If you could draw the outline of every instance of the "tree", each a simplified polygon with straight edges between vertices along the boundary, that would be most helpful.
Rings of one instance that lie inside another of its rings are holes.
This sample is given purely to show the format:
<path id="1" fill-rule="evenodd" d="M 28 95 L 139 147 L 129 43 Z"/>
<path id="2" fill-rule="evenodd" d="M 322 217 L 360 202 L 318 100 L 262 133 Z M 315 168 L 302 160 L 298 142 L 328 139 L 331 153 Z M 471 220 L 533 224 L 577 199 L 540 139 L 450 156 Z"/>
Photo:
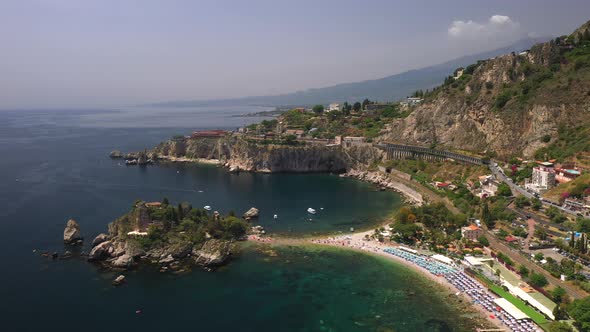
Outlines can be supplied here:
<path id="1" fill-rule="evenodd" d="M 162 201 L 162 205 L 169 205 L 169 201 L 168 198 L 164 197 Z"/>
<path id="2" fill-rule="evenodd" d="M 558 286 L 551 291 L 551 295 L 556 303 L 558 303 L 562 302 L 562 301 L 567 294 L 567 292 L 563 288 Z"/>
<path id="3" fill-rule="evenodd" d="M 285 143 L 289 145 L 294 145 L 297 139 L 296 135 L 291 135 L 293 134 L 285 136 Z"/>
<path id="4" fill-rule="evenodd" d="M 511 196 L 512 194 L 511 190 L 508 184 L 504 183 L 502 183 L 498 185 L 497 194 L 499 196 Z"/>
<path id="5" fill-rule="evenodd" d="M 178 220 L 179 222 L 183 220 L 184 218 L 184 213 L 183 208 L 181 203 L 179 203 L 178 206 L 178 213 L 177 211 Z"/>
<path id="6" fill-rule="evenodd" d="M 363 100 L 362 105 L 362 109 L 364 110 L 366 109 L 366 105 L 372 104 L 371 103 L 371 101 L 370 100 L 366 98 L 366 99 Z"/>
<path id="7" fill-rule="evenodd" d="M 572 327 L 567 324 L 566 322 L 556 321 L 550 324 L 549 328 L 549 332 L 573 332 L 573 331 Z M 559 310 L 559 307 L 555 307 L 555 311 Z M 554 312 L 554 315 L 557 319 L 557 315 L 556 317 Z"/>
<path id="8" fill-rule="evenodd" d="M 535 197 L 531 199 L 531 206 L 533 210 L 538 211 L 541 209 L 542 205 L 542 204 L 541 200 Z"/>
<path id="9" fill-rule="evenodd" d="M 313 112 L 319 115 L 323 113 L 324 111 L 324 106 L 319 104 L 314 106 L 313 105 L 312 111 L 313 109 Z"/>
<path id="10" fill-rule="evenodd" d="M 491 214 L 489 210 L 489 206 L 487 201 L 486 200 L 483 204 L 482 208 L 481 217 L 482 221 L 485 223 L 488 228 L 492 228 L 495 226 L 493 222 Z"/>
<path id="11" fill-rule="evenodd" d="M 483 235 L 482 235 L 477 239 L 479 243 L 485 246 L 489 246 L 489 240 Z"/>
<path id="12" fill-rule="evenodd" d="M 529 280 L 531 284 L 532 285 L 540 288 L 545 286 L 549 283 L 548 282 L 545 276 L 542 274 L 534 272 L 532 272 Z"/>
<path id="13" fill-rule="evenodd" d="M 353 108 L 354 112 L 358 112 L 360 111 L 362 106 L 360 102 L 355 102 L 352 108 Z"/>
<path id="14" fill-rule="evenodd" d="M 574 300 L 568 307 L 568 313 L 577 321 L 573 324 L 581 331 L 585 332 L 590 331 L 590 297 L 584 297 L 586 298 Z"/>
<path id="15" fill-rule="evenodd" d="M 534 259 L 537 261 L 542 261 L 544 258 L 544 254 L 539 252 L 540 253 L 536 253 L 534 256 Z"/>
<path id="16" fill-rule="evenodd" d="M 529 270 L 526 266 L 522 265 L 520 265 L 519 268 L 519 274 L 524 277 L 527 277 L 529 274 Z"/>
<path id="17" fill-rule="evenodd" d="M 525 196 L 521 195 L 515 199 L 515 204 L 518 208 L 522 208 L 531 204 L 530 202 Z"/>
<path id="18" fill-rule="evenodd" d="M 348 102 L 344 102 L 343 106 L 342 111 L 344 115 L 349 115 L 352 109 L 352 104 L 351 106 Z"/>

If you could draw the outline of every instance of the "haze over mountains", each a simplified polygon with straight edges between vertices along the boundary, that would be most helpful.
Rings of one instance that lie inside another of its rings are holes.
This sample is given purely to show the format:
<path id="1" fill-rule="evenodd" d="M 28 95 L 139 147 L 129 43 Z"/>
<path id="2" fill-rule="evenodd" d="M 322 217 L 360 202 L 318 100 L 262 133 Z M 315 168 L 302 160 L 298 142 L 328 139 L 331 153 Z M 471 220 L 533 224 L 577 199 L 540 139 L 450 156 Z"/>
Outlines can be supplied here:
<path id="1" fill-rule="evenodd" d="M 215 100 L 194 100 L 162 102 L 154 105 L 161 106 L 184 107 L 217 104 L 232 104 L 274 106 L 284 106 L 326 104 L 333 102 L 358 101 L 366 98 L 376 101 L 394 101 L 404 98 L 419 89 L 429 89 L 441 84 L 446 76 L 451 75 L 456 68 L 463 67 L 481 60 L 512 52 L 519 52 L 529 48 L 533 45 L 551 39 L 549 37 L 541 38 L 525 38 L 505 47 L 472 55 L 465 56 L 439 64 L 419 69 L 410 70 L 378 79 L 349 83 L 345 83 L 327 87 L 311 89 L 286 94 L 266 96 L 256 96 L 239 98 Z"/>

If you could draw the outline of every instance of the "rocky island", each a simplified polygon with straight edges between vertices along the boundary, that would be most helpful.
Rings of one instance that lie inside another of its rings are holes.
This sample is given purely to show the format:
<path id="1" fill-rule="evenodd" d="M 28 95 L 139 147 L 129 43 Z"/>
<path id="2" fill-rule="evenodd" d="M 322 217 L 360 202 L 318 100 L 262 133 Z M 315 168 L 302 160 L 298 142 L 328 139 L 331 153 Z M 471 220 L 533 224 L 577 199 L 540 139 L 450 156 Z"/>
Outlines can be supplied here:
<path id="1" fill-rule="evenodd" d="M 109 268 L 128 269 L 142 262 L 160 265 L 161 271 L 172 270 L 181 270 L 188 265 L 198 265 L 208 269 L 218 266 L 226 262 L 235 250 L 235 242 L 244 239 L 250 227 L 249 223 L 233 215 L 222 216 L 216 211 L 211 213 L 207 210 L 194 208 L 189 203 L 181 203 L 176 206 L 170 204 L 166 198 L 161 202 L 152 202 L 136 201 L 133 205 L 131 211 L 109 224 L 107 233 L 100 234 L 94 238 L 88 260 Z M 68 223 L 68 227 L 73 226 Z"/>

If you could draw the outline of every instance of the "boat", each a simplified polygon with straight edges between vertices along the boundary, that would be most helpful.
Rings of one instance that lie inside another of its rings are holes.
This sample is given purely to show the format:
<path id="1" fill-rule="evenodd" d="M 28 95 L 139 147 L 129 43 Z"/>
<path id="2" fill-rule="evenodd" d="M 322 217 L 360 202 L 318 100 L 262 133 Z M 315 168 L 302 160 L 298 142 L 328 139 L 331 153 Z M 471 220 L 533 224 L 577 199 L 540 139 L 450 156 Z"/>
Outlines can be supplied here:
<path id="1" fill-rule="evenodd" d="M 307 212 L 311 214 L 316 214 L 316 210 L 310 207 L 310 208 L 307 209 Z"/>
<path id="2" fill-rule="evenodd" d="M 205 208 L 204 209 L 208 211 L 210 211 L 212 209 L 211 206 L 207 205 L 203 207 Z"/>
<path id="3" fill-rule="evenodd" d="M 278 215 L 276 214 L 275 213 L 273 217 L 275 220 L 278 219 Z"/>

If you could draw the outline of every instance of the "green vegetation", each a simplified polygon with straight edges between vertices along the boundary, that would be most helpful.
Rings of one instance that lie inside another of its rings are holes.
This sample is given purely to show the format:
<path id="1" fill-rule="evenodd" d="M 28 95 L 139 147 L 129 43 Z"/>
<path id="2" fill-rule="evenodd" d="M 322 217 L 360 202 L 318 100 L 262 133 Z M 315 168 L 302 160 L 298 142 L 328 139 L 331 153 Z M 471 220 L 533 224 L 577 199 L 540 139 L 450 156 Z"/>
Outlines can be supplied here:
<path id="1" fill-rule="evenodd" d="M 395 217 L 395 221 L 391 226 L 394 232 L 401 234 L 393 239 L 402 243 L 414 244 L 418 241 L 428 242 L 431 246 L 436 251 L 436 246 L 441 245 L 445 246 L 461 238 L 460 228 L 466 224 L 466 217 L 463 215 L 456 215 L 449 211 L 443 204 L 432 204 L 415 207 L 405 207 L 400 209 Z"/>
<path id="2" fill-rule="evenodd" d="M 590 151 L 590 140 L 587 138 L 590 137 L 590 127 L 586 125 L 580 125 L 576 127 L 569 127 L 562 124 L 558 129 L 558 138 L 556 140 L 546 147 L 541 148 L 535 152 L 535 158 L 544 160 L 549 159 L 556 159 L 559 161 L 564 161 L 582 151 Z"/>
<path id="3" fill-rule="evenodd" d="M 568 313 L 575 319 L 574 325 L 582 332 L 586 332 L 590 331 L 590 296 L 582 299 L 578 299 L 572 302 L 567 308 Z"/>
<path id="4" fill-rule="evenodd" d="M 174 206 L 165 198 L 161 205 L 149 204 L 140 201 L 135 204 L 130 212 L 114 221 L 109 228 L 116 231 L 117 236 L 123 239 L 129 238 L 128 232 L 135 230 L 147 230 L 148 236 L 132 236 L 145 250 L 163 245 L 173 245 L 177 243 L 188 243 L 197 244 L 204 243 L 208 237 L 225 240 L 236 240 L 245 236 L 250 226 L 246 221 L 230 215 L 224 216 L 212 214 L 203 209 L 197 209 L 185 202 Z"/>
<path id="5" fill-rule="evenodd" d="M 548 322 L 545 316 L 528 306 L 521 300 L 517 298 L 501 287 L 495 284 L 491 280 L 480 274 L 478 276 L 480 280 L 482 280 L 487 284 L 488 288 L 499 296 L 507 300 L 530 317 L 533 321 L 541 326 L 545 326 Z"/>
<path id="6" fill-rule="evenodd" d="M 543 274 L 533 272 L 533 273 L 530 274 L 529 280 L 530 284 L 536 287 L 545 287 L 548 283 L 548 282 L 546 278 Z"/>

